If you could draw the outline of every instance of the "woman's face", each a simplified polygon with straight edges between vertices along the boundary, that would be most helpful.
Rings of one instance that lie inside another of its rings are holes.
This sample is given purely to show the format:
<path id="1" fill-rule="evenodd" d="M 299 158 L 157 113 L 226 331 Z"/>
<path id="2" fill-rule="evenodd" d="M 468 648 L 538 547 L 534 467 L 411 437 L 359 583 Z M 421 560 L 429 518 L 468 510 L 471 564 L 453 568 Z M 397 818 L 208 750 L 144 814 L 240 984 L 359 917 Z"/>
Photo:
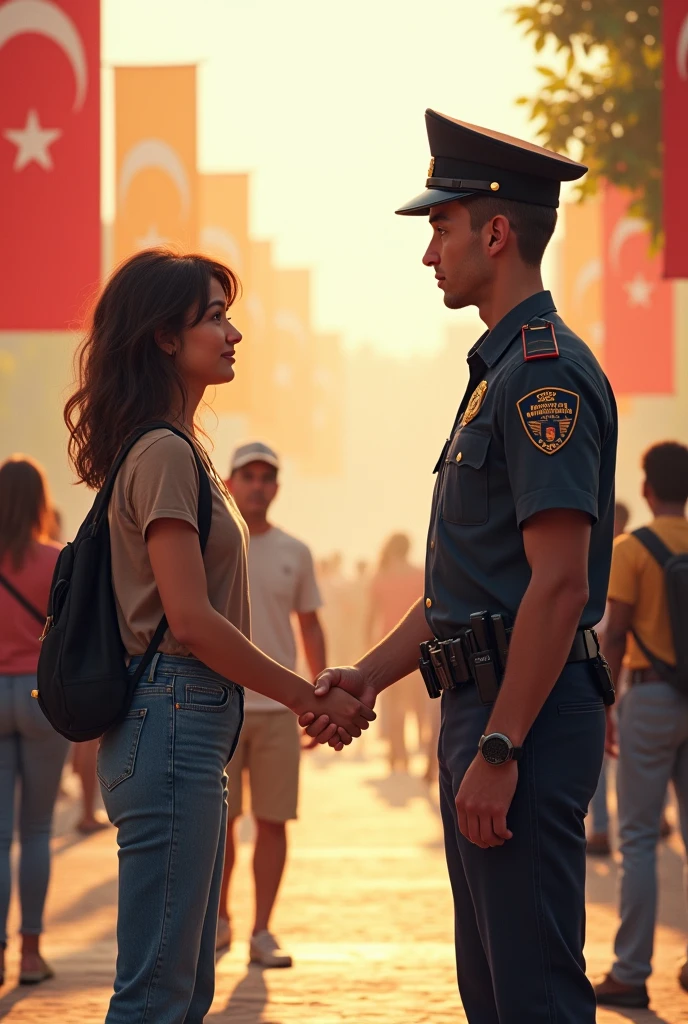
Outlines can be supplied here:
<path id="1" fill-rule="evenodd" d="M 226 383 L 234 379 L 235 346 L 242 340 L 242 334 L 228 321 L 225 294 L 221 284 L 215 277 L 211 279 L 208 305 L 199 323 L 184 329 L 181 335 L 181 345 L 177 345 L 175 358 L 177 367 L 187 384 L 195 388 L 201 388 Z"/>

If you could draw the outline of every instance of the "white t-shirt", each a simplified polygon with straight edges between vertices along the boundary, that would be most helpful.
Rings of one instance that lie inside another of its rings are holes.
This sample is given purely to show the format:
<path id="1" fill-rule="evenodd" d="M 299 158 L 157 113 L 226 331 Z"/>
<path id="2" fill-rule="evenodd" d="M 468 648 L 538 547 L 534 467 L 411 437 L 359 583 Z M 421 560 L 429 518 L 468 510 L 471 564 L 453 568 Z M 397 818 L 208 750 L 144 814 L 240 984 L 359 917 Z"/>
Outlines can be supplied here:
<path id="1" fill-rule="evenodd" d="M 306 613 L 316 611 L 322 603 L 315 577 L 312 555 L 304 543 L 277 527 L 271 527 L 266 533 L 251 536 L 248 553 L 249 586 L 251 609 L 251 633 L 253 642 L 263 651 L 283 666 L 293 670 L 296 664 L 297 654 L 296 643 L 290 619 L 291 612 Z M 252 711 L 284 711 L 284 705 L 247 688 L 245 694 L 245 709 Z"/>

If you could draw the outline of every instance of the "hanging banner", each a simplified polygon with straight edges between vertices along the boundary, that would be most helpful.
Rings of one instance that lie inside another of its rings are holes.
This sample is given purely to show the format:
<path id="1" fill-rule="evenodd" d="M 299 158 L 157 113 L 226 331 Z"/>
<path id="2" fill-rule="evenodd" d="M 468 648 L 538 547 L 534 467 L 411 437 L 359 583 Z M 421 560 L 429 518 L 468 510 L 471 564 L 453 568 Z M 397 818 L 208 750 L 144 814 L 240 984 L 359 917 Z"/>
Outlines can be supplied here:
<path id="1" fill-rule="evenodd" d="M 166 243 L 190 252 L 197 247 L 198 194 L 196 168 L 196 66 L 170 66 L 166 67 L 117 67 L 115 72 L 116 215 L 114 229 L 114 258 L 115 264 L 142 249 Z"/>
<path id="2" fill-rule="evenodd" d="M 242 318 L 242 332 L 245 326 L 243 345 L 249 350 L 251 397 L 251 409 L 250 420 L 252 434 L 278 448 L 280 439 L 277 430 L 275 395 L 275 375 L 274 370 L 277 359 L 277 342 L 274 324 L 276 295 L 276 272 L 271 241 L 264 240 L 251 240 L 249 246 L 248 275 L 248 286 L 245 291 L 246 320 Z"/>
<path id="3" fill-rule="evenodd" d="M 562 292 L 561 313 L 568 326 L 587 343 L 601 362 L 603 355 L 603 341 L 604 329 L 602 305 L 602 211 L 599 199 L 591 199 L 581 203 L 566 203 L 563 208 L 565 242 L 561 249 L 561 276 Z"/>
<path id="4" fill-rule="evenodd" d="M 662 279 L 662 254 L 651 252 L 649 227 L 645 221 L 628 213 L 630 194 L 612 186 L 605 186 L 603 203 L 604 258 L 605 369 L 617 394 L 674 394 L 674 326 L 672 285 Z"/>
<path id="5" fill-rule="evenodd" d="M 310 319 L 311 271 L 306 269 L 279 269 L 275 271 L 274 360 L 271 365 L 271 392 L 274 408 L 275 425 L 285 454 L 303 461 L 310 455 L 312 441 L 313 387 L 313 336 Z"/>
<path id="6" fill-rule="evenodd" d="M 0 259 L 0 330 L 64 330 L 80 322 L 100 281 L 100 71 L 99 4 L 73 0 L 8 0 L 0 5 L 0 236 L 3 244 Z"/>
<path id="7" fill-rule="evenodd" d="M 311 441 L 305 463 L 307 469 L 312 475 L 320 477 L 337 476 L 343 469 L 343 436 L 345 417 L 345 407 L 344 358 L 340 336 L 336 334 L 316 334 L 314 340 L 314 361 L 312 367 L 312 386 Z"/>
<path id="8" fill-rule="evenodd" d="M 198 249 L 232 269 L 241 282 L 241 295 L 232 307 L 229 316 L 244 338 L 237 348 L 234 380 L 229 386 L 218 388 L 212 404 L 217 414 L 251 413 L 251 380 L 253 351 L 247 306 L 247 298 L 251 291 L 248 216 L 249 175 L 244 174 L 201 174 L 199 178 L 199 222 Z"/>
<path id="9" fill-rule="evenodd" d="M 662 8 L 664 62 L 663 67 L 662 117 L 663 139 L 663 220 L 665 236 L 664 273 L 667 278 L 688 278 L 688 207 L 685 192 L 688 163 L 688 133 L 686 129 L 686 112 L 688 108 L 688 0 L 664 0 Z"/>

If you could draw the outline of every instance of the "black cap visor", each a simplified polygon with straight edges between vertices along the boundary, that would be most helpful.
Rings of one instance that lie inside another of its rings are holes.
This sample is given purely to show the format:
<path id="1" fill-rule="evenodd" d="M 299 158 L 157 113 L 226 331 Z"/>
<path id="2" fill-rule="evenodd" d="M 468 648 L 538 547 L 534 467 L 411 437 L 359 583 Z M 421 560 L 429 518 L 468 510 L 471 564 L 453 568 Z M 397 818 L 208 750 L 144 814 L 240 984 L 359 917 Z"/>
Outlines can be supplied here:
<path id="1" fill-rule="evenodd" d="M 461 191 L 455 192 L 437 188 L 426 190 L 397 209 L 395 213 L 400 215 L 417 216 L 427 214 L 431 207 L 466 197 L 477 193 L 473 191 Z"/>

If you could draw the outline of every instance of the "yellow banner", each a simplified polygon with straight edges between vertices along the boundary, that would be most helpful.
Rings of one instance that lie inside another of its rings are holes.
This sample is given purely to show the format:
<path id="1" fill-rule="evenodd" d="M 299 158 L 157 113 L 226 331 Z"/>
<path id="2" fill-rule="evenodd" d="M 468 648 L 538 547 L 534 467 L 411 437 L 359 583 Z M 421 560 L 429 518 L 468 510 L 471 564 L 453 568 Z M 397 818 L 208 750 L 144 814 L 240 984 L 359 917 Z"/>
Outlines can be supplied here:
<path id="1" fill-rule="evenodd" d="M 119 67 L 115 69 L 116 210 L 113 253 L 115 263 L 144 248 L 167 243 L 188 251 L 196 249 L 198 212 L 196 162 L 196 66 L 171 66 L 167 67 Z"/>
<path id="2" fill-rule="evenodd" d="M 562 276 L 561 299 L 561 315 L 571 329 L 577 333 L 590 347 L 599 360 L 603 360 L 604 328 L 602 289 L 602 219 L 600 203 L 594 198 L 581 203 L 567 203 L 563 208 L 565 235 L 561 260 Z"/>
<path id="3" fill-rule="evenodd" d="M 198 249 L 233 270 L 241 282 L 242 294 L 232 308 L 229 315 L 244 337 L 237 349 L 236 376 L 231 385 L 218 388 L 212 404 L 217 414 L 251 413 L 253 361 L 252 332 L 248 310 L 248 298 L 252 291 L 251 264 L 248 219 L 249 176 L 244 174 L 199 175 L 199 216 Z"/>
<path id="4" fill-rule="evenodd" d="M 311 271 L 306 269 L 279 269 L 275 272 L 274 355 L 270 365 L 273 414 L 280 446 L 286 455 L 304 462 L 310 457 L 312 446 L 313 386 L 314 342 L 310 319 Z"/>
<path id="5" fill-rule="evenodd" d="M 311 440 L 306 465 L 308 472 L 317 477 L 337 476 L 341 473 L 343 466 L 343 438 L 345 414 L 344 401 L 345 390 L 344 379 L 344 359 L 340 336 L 336 334 L 317 334 L 315 338 L 312 374 L 312 394 Z"/>

